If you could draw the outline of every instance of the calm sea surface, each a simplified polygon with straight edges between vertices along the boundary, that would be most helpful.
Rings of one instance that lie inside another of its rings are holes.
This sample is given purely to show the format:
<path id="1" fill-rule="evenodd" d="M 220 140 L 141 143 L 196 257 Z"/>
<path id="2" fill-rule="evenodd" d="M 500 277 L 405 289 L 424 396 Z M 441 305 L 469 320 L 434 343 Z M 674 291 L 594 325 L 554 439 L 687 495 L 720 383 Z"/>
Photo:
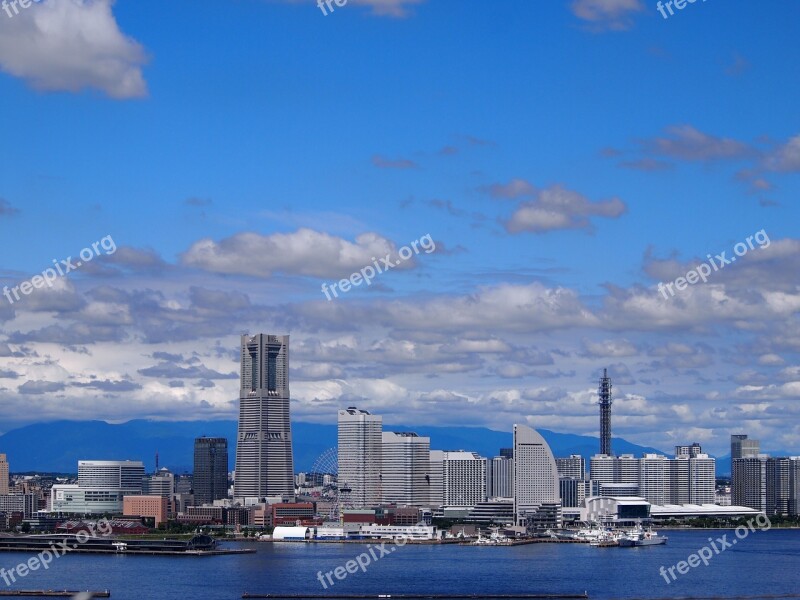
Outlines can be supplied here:
<path id="1" fill-rule="evenodd" d="M 670 567 L 708 544 L 708 536 L 716 538 L 727 532 L 729 540 L 736 537 L 729 531 L 668 531 L 668 545 L 645 548 L 595 548 L 580 544 L 541 544 L 513 547 L 408 546 L 398 548 L 367 567 L 324 589 L 317 578 L 317 571 L 331 571 L 366 550 L 366 546 L 351 544 L 242 544 L 259 549 L 256 554 L 197 558 L 105 555 L 69 555 L 55 559 L 48 570 L 35 571 L 11 585 L 11 589 L 110 589 L 112 598 L 120 600 L 156 600 L 182 598 L 233 600 L 245 593 L 339 594 L 350 593 L 379 594 L 405 593 L 480 594 L 490 598 L 493 594 L 516 593 L 589 593 L 590 598 L 621 599 L 644 598 L 717 597 L 800 594 L 800 530 L 755 531 L 712 559 L 708 567 L 701 565 L 668 585 L 659 573 L 659 566 Z M 0 563 L 7 571 L 33 555 L 0 552 Z M 0 578 L 0 590 L 10 588 Z"/>

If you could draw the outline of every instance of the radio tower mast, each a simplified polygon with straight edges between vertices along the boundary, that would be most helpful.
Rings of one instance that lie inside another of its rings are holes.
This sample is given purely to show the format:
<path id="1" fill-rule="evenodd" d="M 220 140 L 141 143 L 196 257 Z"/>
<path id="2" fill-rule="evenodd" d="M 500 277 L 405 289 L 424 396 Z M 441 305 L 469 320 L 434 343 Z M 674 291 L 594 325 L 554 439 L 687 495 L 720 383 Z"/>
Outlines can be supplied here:
<path id="1" fill-rule="evenodd" d="M 600 380 L 598 389 L 600 412 L 600 454 L 604 454 L 610 456 L 612 455 L 611 442 L 611 415 L 612 395 L 611 393 L 612 387 L 610 379 L 607 374 L 607 369 L 604 369 L 603 376 Z"/>

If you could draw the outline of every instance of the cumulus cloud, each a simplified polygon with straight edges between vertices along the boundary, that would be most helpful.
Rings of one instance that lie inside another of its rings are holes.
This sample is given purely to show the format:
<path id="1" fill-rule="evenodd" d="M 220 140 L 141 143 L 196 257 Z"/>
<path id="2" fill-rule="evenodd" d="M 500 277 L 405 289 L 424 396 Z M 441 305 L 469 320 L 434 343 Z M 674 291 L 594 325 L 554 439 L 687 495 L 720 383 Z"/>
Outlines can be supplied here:
<path id="1" fill-rule="evenodd" d="M 511 233 L 529 232 L 538 233 L 568 229 L 592 229 L 592 217 L 617 218 L 627 212 L 627 205 L 618 198 L 594 202 L 577 192 L 556 185 L 538 192 L 535 199 L 521 203 L 510 218 L 505 223 L 506 230 Z"/>
<path id="2" fill-rule="evenodd" d="M 636 13 L 643 11 L 644 7 L 641 0 L 574 0 L 571 5 L 571 10 L 575 16 L 597 27 L 618 30 L 628 29 L 633 23 L 632 16 Z"/>
<path id="3" fill-rule="evenodd" d="M 268 235 L 253 233 L 241 233 L 217 242 L 210 239 L 203 239 L 193 244 L 181 257 L 182 264 L 217 273 L 249 275 L 255 277 L 266 278 L 277 272 L 326 278 L 334 278 L 355 272 L 388 254 L 395 255 L 396 249 L 393 243 L 375 233 L 363 233 L 352 242 L 326 233 L 304 228 L 292 233 L 279 233 Z M 413 265 L 413 261 L 403 261 L 395 268 L 407 268 Z"/>
<path id="4" fill-rule="evenodd" d="M 97 89 L 114 98 L 123 99 L 142 97 L 148 93 L 142 70 L 147 58 L 142 45 L 121 32 L 112 11 L 113 0 L 48 0 L 23 9 L 12 18 L 0 18 L 0 70 L 10 75 L 21 78 L 38 90 L 75 92 L 85 89 Z"/>

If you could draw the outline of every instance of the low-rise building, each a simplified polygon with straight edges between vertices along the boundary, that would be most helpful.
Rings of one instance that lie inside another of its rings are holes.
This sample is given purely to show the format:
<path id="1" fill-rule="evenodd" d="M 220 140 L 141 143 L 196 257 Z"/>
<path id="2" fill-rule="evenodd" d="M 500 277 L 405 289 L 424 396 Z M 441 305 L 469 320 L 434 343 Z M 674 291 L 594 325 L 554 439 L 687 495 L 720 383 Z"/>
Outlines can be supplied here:
<path id="1" fill-rule="evenodd" d="M 142 518 L 154 518 L 154 527 L 158 527 L 160 523 L 168 521 L 168 506 L 169 502 L 166 497 L 159 495 L 140 495 L 138 496 L 125 496 L 123 503 L 123 516 L 133 516 Z"/>

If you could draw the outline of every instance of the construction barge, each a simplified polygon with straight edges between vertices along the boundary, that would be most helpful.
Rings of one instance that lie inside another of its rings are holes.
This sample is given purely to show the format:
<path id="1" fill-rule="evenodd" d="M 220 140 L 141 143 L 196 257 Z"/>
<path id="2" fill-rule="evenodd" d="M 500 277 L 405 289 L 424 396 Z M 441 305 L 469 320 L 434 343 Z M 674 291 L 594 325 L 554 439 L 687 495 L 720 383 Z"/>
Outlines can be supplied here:
<path id="1" fill-rule="evenodd" d="M 197 535 L 185 540 L 173 539 L 154 540 L 150 539 L 123 539 L 100 536 L 87 539 L 79 539 L 77 534 L 56 534 L 54 535 L 37 535 L 0 537 L 0 551 L 9 552 L 31 552 L 38 553 L 44 551 L 56 552 L 60 554 L 72 553 L 122 554 L 185 556 L 207 556 L 256 553 L 256 549 L 246 548 L 221 548 L 215 539 L 207 535 Z"/>

